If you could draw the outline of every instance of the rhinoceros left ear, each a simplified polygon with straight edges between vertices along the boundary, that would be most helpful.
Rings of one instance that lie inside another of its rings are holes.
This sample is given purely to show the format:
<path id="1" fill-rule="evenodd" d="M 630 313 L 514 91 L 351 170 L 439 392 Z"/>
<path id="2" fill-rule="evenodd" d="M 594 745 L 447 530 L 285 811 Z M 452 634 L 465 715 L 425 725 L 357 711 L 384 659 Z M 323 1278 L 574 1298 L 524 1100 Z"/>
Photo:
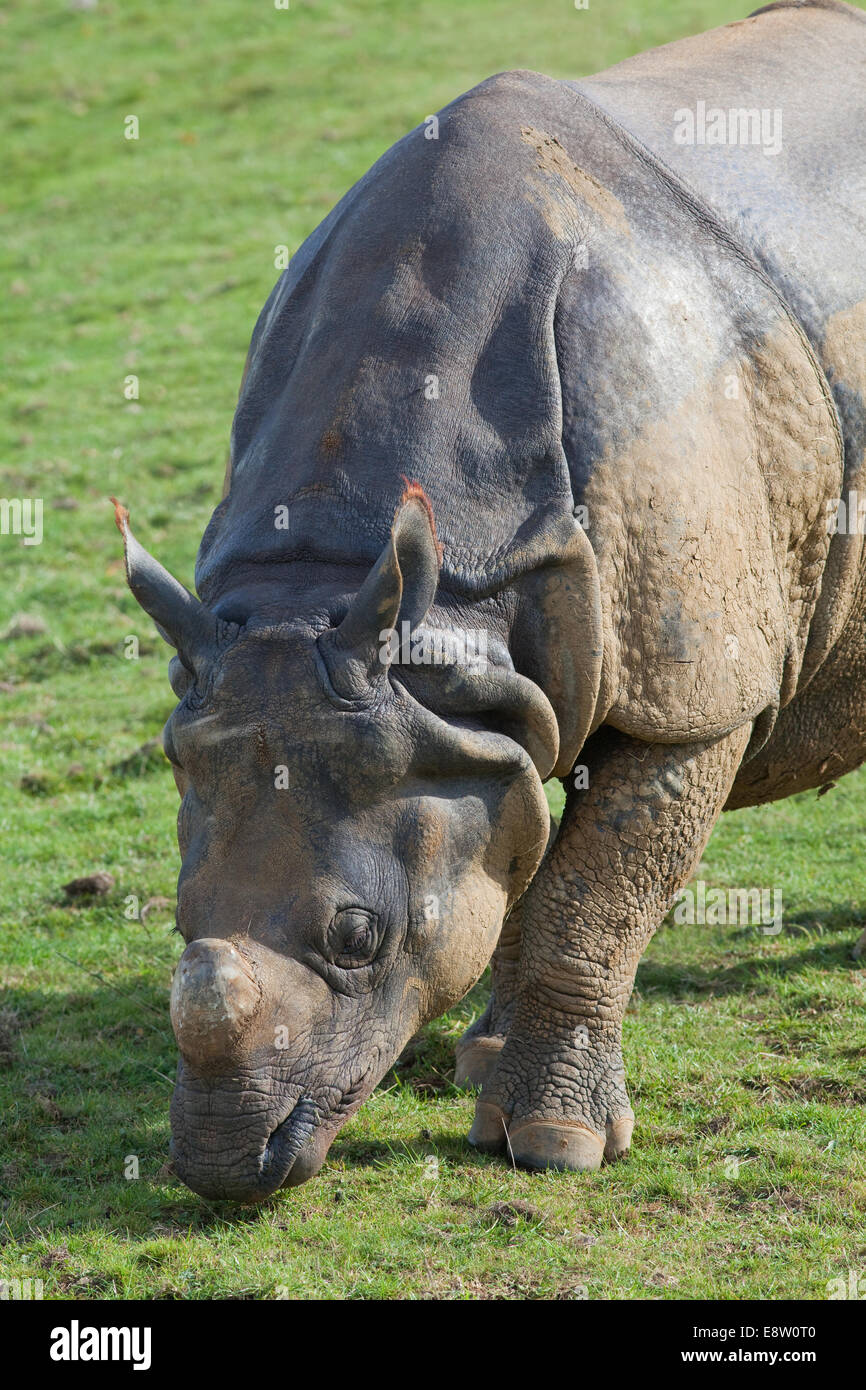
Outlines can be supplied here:
<path id="1" fill-rule="evenodd" d="M 362 585 L 340 625 L 319 639 L 319 647 L 336 694 L 350 701 L 363 699 L 374 685 L 384 677 L 388 663 L 388 635 L 406 622 L 411 632 L 423 621 L 435 597 L 441 559 L 431 505 L 420 485 L 407 481 L 384 549 Z"/>
<path id="2" fill-rule="evenodd" d="M 175 647 L 184 666 L 200 680 L 220 646 L 237 631 L 236 625 L 223 622 L 182 585 L 138 543 L 130 528 L 128 510 L 112 497 L 115 508 L 115 520 L 123 538 L 127 581 L 136 600 L 154 621 L 160 633 L 169 644 Z"/>
<path id="3" fill-rule="evenodd" d="M 438 652 L 460 650 L 465 633 L 427 630 L 422 626 L 435 596 L 441 560 L 431 505 L 419 485 L 407 482 L 388 542 L 338 628 L 321 636 L 318 644 L 334 691 L 348 702 L 364 701 L 389 670 L 428 711 L 441 717 L 476 718 L 491 731 L 501 731 L 528 752 L 541 778 L 549 776 L 558 756 L 559 732 L 555 713 L 539 687 L 515 670 L 506 647 L 493 639 L 482 661 L 434 657 L 431 665 L 402 664 L 403 637 L 406 631 Z"/>

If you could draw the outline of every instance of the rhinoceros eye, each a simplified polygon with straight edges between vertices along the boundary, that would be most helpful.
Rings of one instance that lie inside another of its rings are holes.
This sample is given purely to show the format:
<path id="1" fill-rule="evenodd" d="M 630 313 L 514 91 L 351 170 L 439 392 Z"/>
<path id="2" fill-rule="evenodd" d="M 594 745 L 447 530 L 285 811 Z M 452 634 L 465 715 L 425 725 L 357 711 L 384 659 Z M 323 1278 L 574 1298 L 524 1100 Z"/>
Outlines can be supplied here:
<path id="1" fill-rule="evenodd" d="M 342 910 L 336 914 L 329 933 L 329 943 L 334 963 L 343 968 L 355 968 L 367 964 L 375 953 L 379 943 L 378 921 L 373 915 L 361 909 L 352 908 Z"/>

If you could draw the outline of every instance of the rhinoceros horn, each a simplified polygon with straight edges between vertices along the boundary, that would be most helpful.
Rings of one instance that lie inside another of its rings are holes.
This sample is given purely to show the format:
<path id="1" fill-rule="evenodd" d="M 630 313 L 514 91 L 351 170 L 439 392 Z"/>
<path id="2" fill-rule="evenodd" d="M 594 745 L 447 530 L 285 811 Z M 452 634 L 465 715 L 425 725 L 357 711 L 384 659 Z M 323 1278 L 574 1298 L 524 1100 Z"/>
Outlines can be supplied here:
<path id="1" fill-rule="evenodd" d="M 418 484 L 408 482 L 395 516 L 390 537 L 340 625 L 318 641 L 335 692 L 348 702 L 364 702 L 387 673 L 389 664 L 383 635 L 408 622 L 411 633 L 419 630 L 435 597 L 441 557 L 431 505 Z M 505 645 L 497 639 L 490 641 L 490 660 L 477 669 L 471 665 L 394 665 L 392 672 L 414 697 L 435 714 L 482 717 L 526 749 L 542 778 L 548 777 L 558 757 L 559 731 L 554 711 L 540 688 L 515 670 Z"/>
<path id="2" fill-rule="evenodd" d="M 135 538 L 130 527 L 128 510 L 112 497 L 115 508 L 115 520 L 123 538 L 127 581 L 136 600 L 154 621 L 160 633 L 169 644 L 175 647 L 184 666 L 200 680 L 231 625 L 224 623 L 172 576 Z"/>

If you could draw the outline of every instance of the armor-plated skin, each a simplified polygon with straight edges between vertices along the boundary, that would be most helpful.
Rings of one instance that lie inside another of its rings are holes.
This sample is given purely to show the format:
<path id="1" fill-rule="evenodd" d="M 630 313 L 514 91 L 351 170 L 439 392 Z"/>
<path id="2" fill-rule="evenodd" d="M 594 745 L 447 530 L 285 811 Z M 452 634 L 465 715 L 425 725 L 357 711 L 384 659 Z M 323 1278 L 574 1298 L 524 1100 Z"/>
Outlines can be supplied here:
<path id="1" fill-rule="evenodd" d="M 418 1025 L 457 1002 L 494 954 L 494 998 L 459 1050 L 460 1079 L 483 1083 L 471 1139 L 530 1166 L 593 1167 L 628 1150 L 632 1121 L 621 1057 L 621 1019 L 644 945 L 695 867 L 720 810 L 824 783 L 866 757 L 863 537 L 830 533 L 837 500 L 861 487 L 866 446 L 866 21 L 848 5 L 784 5 L 571 84 L 523 71 L 492 77 L 439 113 L 437 139 L 421 126 L 395 145 L 343 199 L 295 255 L 256 324 L 235 419 L 225 493 L 200 546 L 195 601 L 140 548 L 120 507 L 132 591 L 178 650 L 171 676 L 181 702 L 165 732 L 181 795 L 178 924 L 188 944 L 172 998 L 181 1062 L 172 1110 L 176 1170 L 197 1192 L 252 1201 L 315 1173 L 339 1127 L 378 1083 Z M 752 143 L 688 144 L 675 132 L 698 107 L 782 112 Z M 386 650 L 383 632 L 483 634 L 488 660 L 441 662 Z M 542 783 L 579 763 L 588 767 L 588 786 L 570 791 L 552 844 Z"/>

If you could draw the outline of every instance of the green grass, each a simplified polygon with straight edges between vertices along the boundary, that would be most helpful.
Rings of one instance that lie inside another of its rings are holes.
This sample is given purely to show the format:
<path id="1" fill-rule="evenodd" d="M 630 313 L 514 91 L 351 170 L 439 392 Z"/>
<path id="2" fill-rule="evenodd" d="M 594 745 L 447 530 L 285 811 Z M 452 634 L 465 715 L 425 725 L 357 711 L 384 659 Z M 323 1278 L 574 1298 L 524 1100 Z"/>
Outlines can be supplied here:
<path id="1" fill-rule="evenodd" d="M 102 3 L 92 12 L 7 4 L 0 25 L 0 70 L 6 115 L 2 160 L 2 495 L 45 498 L 45 540 L 38 548 L 0 536 L 0 812 L 3 960 L 0 1278 L 42 1278 L 46 1297 L 577 1298 L 824 1298 L 827 1280 L 866 1265 L 864 1143 L 864 969 L 849 953 L 864 924 L 866 777 L 855 774 L 831 793 L 725 818 L 700 870 L 709 883 L 782 886 L 786 927 L 777 938 L 740 928 L 665 927 L 643 962 L 626 1026 L 627 1059 L 638 1122 L 632 1159 L 595 1175 L 526 1175 L 472 1153 L 466 1142 L 473 1100 L 450 1086 L 454 1039 L 482 1003 L 485 986 L 426 1032 L 416 1060 L 391 1075 L 337 1141 L 315 1182 L 252 1211 L 207 1204 L 165 1175 L 173 1052 L 166 997 L 179 946 L 166 908 L 128 919 L 125 900 L 174 897 L 174 786 L 164 762 L 141 748 L 172 708 L 162 646 L 127 595 L 107 494 L 124 497 L 141 537 L 188 583 L 200 534 L 219 493 L 231 414 L 251 326 L 275 278 L 274 246 L 295 247 L 378 154 L 409 127 L 490 72 L 523 65 L 565 77 L 595 70 L 644 47 L 744 15 L 747 5 L 708 0 L 570 4 L 384 0 L 347 4 L 294 0 L 287 14 L 262 3 Z M 69 905 L 61 885 L 98 868 L 112 872 L 116 887 L 96 905 Z M 18 613 L 41 619 L 44 631 L 15 636 Z M 123 121 L 137 114 L 141 139 L 124 141 Z M 140 400 L 124 399 L 124 377 L 139 376 Z M 140 637 L 140 659 L 123 658 L 126 635 Z M 123 1178 L 127 1156 L 138 1156 L 139 1178 Z"/>

